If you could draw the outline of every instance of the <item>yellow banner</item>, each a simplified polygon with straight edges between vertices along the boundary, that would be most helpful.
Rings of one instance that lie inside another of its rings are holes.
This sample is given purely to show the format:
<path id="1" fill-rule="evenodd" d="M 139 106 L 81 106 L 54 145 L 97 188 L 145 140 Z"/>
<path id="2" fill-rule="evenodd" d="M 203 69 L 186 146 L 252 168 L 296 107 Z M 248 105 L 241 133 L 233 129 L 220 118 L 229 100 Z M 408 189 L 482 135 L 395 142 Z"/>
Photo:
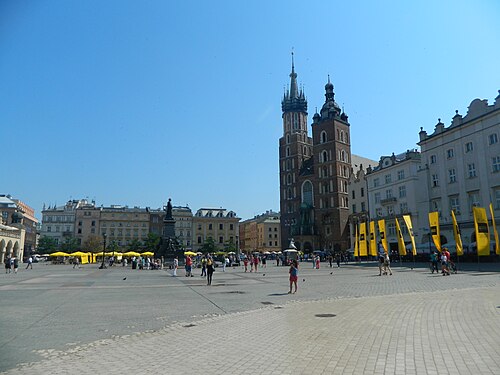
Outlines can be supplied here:
<path id="1" fill-rule="evenodd" d="M 397 219 L 398 218 L 395 218 L 396 228 L 398 240 L 398 246 L 399 254 L 402 255 L 407 255 L 404 239 L 402 233 L 401 228 Z"/>
<path id="2" fill-rule="evenodd" d="M 488 223 L 486 212 L 485 208 L 479 207 L 473 207 L 473 212 L 475 229 L 477 250 L 478 256 L 489 256 L 490 252 L 490 239 Z"/>
<path id="3" fill-rule="evenodd" d="M 386 235 L 386 230 L 385 221 L 386 220 L 382 219 L 378 221 L 378 226 L 380 238 L 385 253 L 388 254 L 388 245 Z"/>
<path id="4" fill-rule="evenodd" d="M 441 241 L 440 237 L 439 218 L 439 212 L 430 212 L 429 214 L 429 218 L 430 230 L 433 241 L 438 251 L 441 252 Z"/>
<path id="5" fill-rule="evenodd" d="M 370 255 L 373 256 L 377 256 L 377 245 L 376 238 L 375 225 L 375 221 L 370 221 L 369 225 L 370 231 Z"/>
<path id="6" fill-rule="evenodd" d="M 356 222 L 355 235 L 354 253 L 354 257 L 359 257 L 359 246 L 358 229 L 358 225 Z"/>
<path id="7" fill-rule="evenodd" d="M 413 231 L 412 227 L 412 223 L 410 215 L 403 215 L 403 218 L 404 220 L 409 233 L 412 245 L 412 253 L 414 256 L 417 255 L 415 240 Z"/>
<path id="8" fill-rule="evenodd" d="M 366 222 L 364 222 L 360 224 L 359 246 L 359 250 L 360 256 L 366 256 L 368 255 L 367 248 L 366 229 Z"/>
<path id="9" fill-rule="evenodd" d="M 453 210 L 451 212 L 453 227 L 454 237 L 456 245 L 457 256 L 462 256 L 463 254 L 463 245 L 462 243 L 460 230 Z"/>
<path id="10" fill-rule="evenodd" d="M 495 242 L 495 253 L 498 255 L 500 255 L 500 247 L 498 231 L 497 231 L 494 213 L 493 206 L 490 202 L 490 210 L 492 221 L 493 230 L 494 234 Z"/>

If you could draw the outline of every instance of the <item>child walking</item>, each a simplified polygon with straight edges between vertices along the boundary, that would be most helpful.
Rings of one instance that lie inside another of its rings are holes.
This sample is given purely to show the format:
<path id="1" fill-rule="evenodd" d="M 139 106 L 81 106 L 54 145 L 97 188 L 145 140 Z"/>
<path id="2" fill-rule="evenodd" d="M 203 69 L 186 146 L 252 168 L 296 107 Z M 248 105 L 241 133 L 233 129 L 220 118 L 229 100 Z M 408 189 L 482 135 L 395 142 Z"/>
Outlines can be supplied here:
<path id="1" fill-rule="evenodd" d="M 298 263 L 296 259 L 294 259 L 291 263 L 289 271 L 290 276 L 289 281 L 290 279 L 290 288 L 288 294 L 292 294 L 292 285 L 294 285 L 295 289 L 293 293 L 297 293 L 298 270 Z"/>

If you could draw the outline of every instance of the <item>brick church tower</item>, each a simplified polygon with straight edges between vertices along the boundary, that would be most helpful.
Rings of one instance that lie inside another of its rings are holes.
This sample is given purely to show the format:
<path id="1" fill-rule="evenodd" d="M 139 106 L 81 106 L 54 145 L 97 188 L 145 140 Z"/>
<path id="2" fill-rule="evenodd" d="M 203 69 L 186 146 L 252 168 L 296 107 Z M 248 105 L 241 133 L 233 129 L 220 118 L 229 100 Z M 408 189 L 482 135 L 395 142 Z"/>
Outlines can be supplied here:
<path id="1" fill-rule="evenodd" d="M 283 136 L 279 141 L 280 195 L 281 227 L 282 248 L 287 248 L 292 237 L 298 249 L 308 252 L 315 250 L 340 251 L 349 248 L 348 217 L 349 213 L 348 196 L 348 183 L 351 166 L 350 138 L 348 118 L 335 101 L 333 87 L 329 80 L 325 87 L 325 102 L 320 112 L 313 115 L 312 138 L 308 135 L 307 112 L 307 101 L 303 91 L 298 89 L 292 53 L 292 69 L 289 89 L 285 92 L 282 102 Z"/>

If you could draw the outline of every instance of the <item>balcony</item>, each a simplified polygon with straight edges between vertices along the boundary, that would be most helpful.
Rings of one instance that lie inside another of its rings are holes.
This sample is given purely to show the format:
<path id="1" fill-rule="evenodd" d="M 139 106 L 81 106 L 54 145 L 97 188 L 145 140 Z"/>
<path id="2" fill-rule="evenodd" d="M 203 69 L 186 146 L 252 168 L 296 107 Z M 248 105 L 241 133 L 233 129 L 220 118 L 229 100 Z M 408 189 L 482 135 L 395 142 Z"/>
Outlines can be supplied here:
<path id="1" fill-rule="evenodd" d="M 391 198 L 382 199 L 380 202 L 381 205 L 392 204 L 396 202 L 397 201 L 396 197 L 389 197 Z"/>

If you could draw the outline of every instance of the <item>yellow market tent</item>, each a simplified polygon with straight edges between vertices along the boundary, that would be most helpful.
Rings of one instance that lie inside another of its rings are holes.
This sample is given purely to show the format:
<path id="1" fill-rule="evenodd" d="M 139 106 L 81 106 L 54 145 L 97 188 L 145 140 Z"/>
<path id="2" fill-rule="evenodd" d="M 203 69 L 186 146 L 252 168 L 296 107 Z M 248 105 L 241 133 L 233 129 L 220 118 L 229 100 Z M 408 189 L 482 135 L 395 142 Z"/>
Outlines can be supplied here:
<path id="1" fill-rule="evenodd" d="M 62 252 L 56 252 L 49 255 L 52 257 L 66 257 L 70 256 L 69 254 Z"/>
<path id="2" fill-rule="evenodd" d="M 89 263 L 89 257 L 87 253 L 79 252 L 80 251 L 69 254 L 69 255 L 75 257 L 79 257 L 81 260 L 81 264 L 85 264 Z"/>
<path id="3" fill-rule="evenodd" d="M 131 251 L 121 254 L 126 257 L 131 257 L 136 256 L 136 257 L 140 256 L 140 254 L 136 252 L 132 251 Z"/>
<path id="4" fill-rule="evenodd" d="M 184 252 L 184 255 L 189 256 L 195 256 L 198 254 L 196 253 L 191 251 L 188 251 Z"/>
<path id="5" fill-rule="evenodd" d="M 141 255 L 146 256 L 154 256 L 154 253 L 149 251 L 141 253 Z"/>

